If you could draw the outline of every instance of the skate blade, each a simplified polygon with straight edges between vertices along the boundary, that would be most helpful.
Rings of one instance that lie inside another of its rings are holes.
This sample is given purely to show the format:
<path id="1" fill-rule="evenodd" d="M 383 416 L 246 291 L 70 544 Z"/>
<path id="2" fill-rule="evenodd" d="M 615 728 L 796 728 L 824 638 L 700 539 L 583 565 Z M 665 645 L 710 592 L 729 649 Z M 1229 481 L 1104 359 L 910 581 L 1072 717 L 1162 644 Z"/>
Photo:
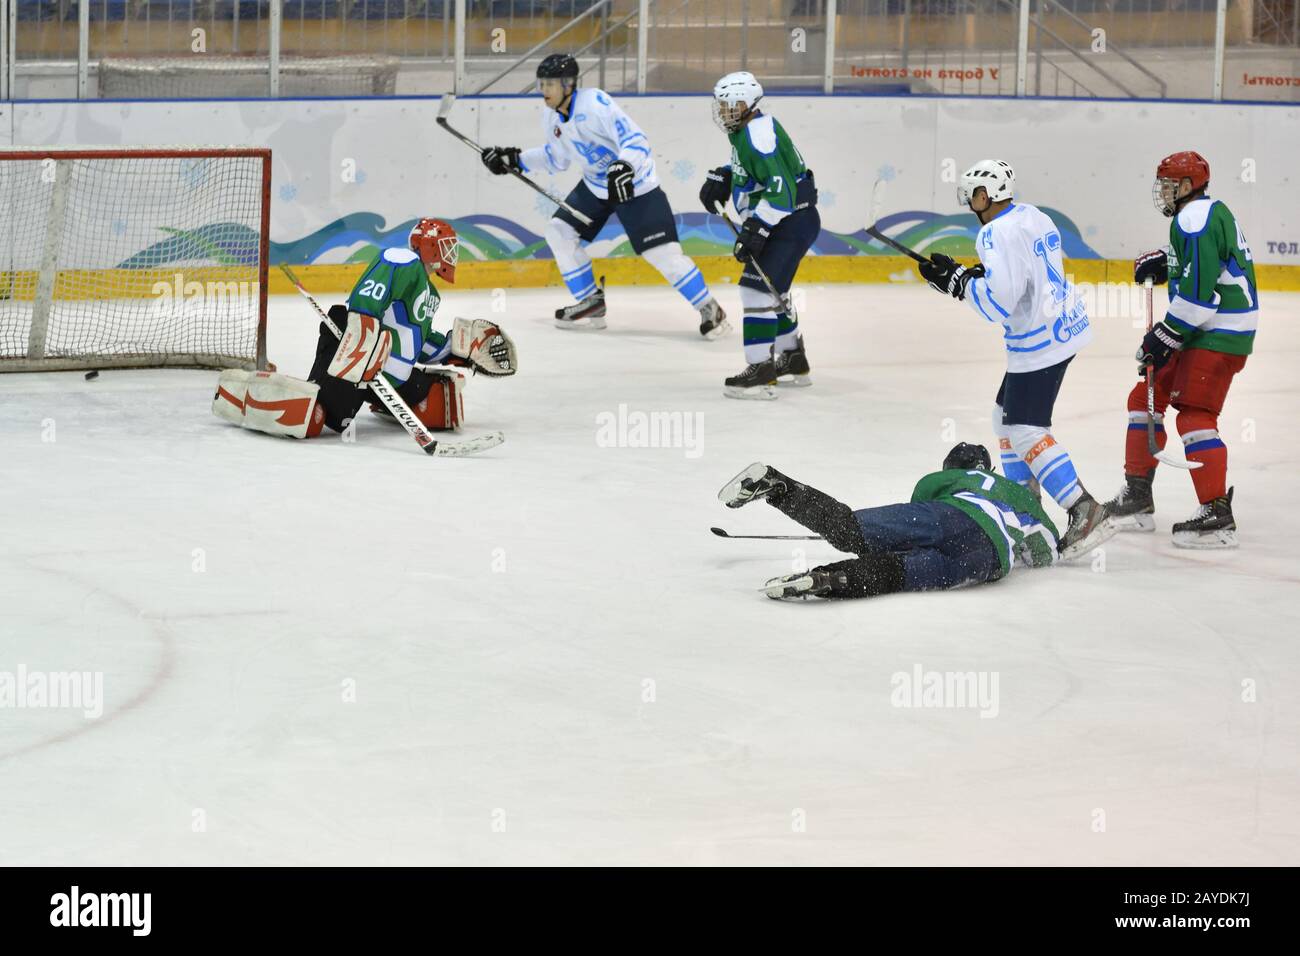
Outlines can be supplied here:
<path id="1" fill-rule="evenodd" d="M 732 327 L 725 319 L 701 336 L 706 340 L 711 341 L 716 340 L 730 334 Z"/>
<path id="2" fill-rule="evenodd" d="M 1237 533 L 1235 529 L 1226 529 L 1207 533 L 1185 532 L 1172 534 L 1172 542 L 1174 546 L 1182 549 L 1201 550 L 1228 549 L 1238 547 Z"/>
<path id="3" fill-rule="evenodd" d="M 776 385 L 763 385 L 749 388 L 733 386 L 724 386 L 724 396 L 729 398 L 743 400 L 756 400 L 765 401 L 777 399 Z"/>
<path id="4" fill-rule="evenodd" d="M 1153 515 L 1147 514 L 1135 514 L 1133 515 L 1112 517 L 1111 520 L 1116 528 L 1122 532 L 1155 532 L 1155 523 Z"/>
<path id="5" fill-rule="evenodd" d="M 813 383 L 810 374 L 796 375 L 798 374 L 791 374 L 778 377 L 777 383 L 780 388 L 803 388 L 810 387 Z"/>
<path id="6" fill-rule="evenodd" d="M 1069 548 L 1060 552 L 1059 556 L 1061 561 L 1070 561 L 1086 554 L 1114 536 L 1120 529 L 1115 526 L 1112 518 L 1106 518 L 1101 521 L 1089 534 Z"/>
<path id="7" fill-rule="evenodd" d="M 719 491 L 717 498 L 729 508 L 738 508 L 752 500 L 752 494 L 745 494 L 744 485 L 746 481 L 756 481 L 762 478 L 766 473 L 766 466 L 760 462 L 755 462 L 738 474 Z"/>
<path id="8" fill-rule="evenodd" d="M 560 329 L 582 331 L 591 331 L 602 330 L 606 328 L 606 322 L 604 317 L 589 317 L 571 320 L 558 318 L 554 320 L 555 327 Z"/>

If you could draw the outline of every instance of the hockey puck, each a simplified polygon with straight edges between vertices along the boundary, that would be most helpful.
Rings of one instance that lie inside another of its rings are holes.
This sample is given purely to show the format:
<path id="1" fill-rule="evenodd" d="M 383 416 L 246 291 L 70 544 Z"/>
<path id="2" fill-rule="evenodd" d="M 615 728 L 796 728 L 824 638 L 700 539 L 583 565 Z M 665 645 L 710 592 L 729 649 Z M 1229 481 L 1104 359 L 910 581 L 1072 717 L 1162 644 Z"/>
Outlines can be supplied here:
<path id="1" fill-rule="evenodd" d="M 93 370 L 87 372 L 84 377 L 87 381 L 95 379 L 98 377 L 99 373 L 97 370 Z"/>

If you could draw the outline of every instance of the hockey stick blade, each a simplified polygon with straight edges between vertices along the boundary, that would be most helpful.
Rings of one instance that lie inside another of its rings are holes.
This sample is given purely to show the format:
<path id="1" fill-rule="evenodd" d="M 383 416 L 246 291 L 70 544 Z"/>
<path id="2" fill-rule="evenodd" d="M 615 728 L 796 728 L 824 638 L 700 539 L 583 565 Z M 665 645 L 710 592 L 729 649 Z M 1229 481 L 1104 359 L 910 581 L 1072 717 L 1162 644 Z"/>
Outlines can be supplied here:
<path id="1" fill-rule="evenodd" d="M 456 94 L 448 93 L 443 95 L 440 101 L 437 117 L 439 119 L 445 119 L 449 114 L 454 104 Z"/>
<path id="2" fill-rule="evenodd" d="M 1162 450 L 1155 453 L 1153 457 L 1163 463 L 1186 470 L 1194 470 L 1203 466 L 1203 462 L 1189 461 L 1174 457 L 1169 453 Z"/>
<path id="3" fill-rule="evenodd" d="M 718 527 L 710 527 L 711 532 L 719 537 L 738 540 L 825 540 L 821 536 L 811 535 L 734 535 Z"/>
<path id="4" fill-rule="evenodd" d="M 457 442 L 435 441 L 431 454 L 443 457 L 463 457 L 470 456 L 500 445 L 504 442 L 505 438 L 503 432 L 498 431 Z"/>
<path id="5" fill-rule="evenodd" d="M 868 235 L 904 254 L 919 262 L 929 262 L 926 257 L 886 235 L 873 224 L 865 230 Z"/>

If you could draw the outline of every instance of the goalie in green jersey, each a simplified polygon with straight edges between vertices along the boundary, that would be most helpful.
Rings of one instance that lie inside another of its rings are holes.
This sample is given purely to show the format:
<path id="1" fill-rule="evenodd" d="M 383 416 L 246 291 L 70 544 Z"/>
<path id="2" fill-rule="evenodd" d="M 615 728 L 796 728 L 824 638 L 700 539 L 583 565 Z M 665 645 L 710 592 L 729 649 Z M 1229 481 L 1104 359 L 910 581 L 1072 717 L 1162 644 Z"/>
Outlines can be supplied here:
<path id="1" fill-rule="evenodd" d="M 342 333 L 341 338 L 326 321 L 321 322 L 314 363 L 306 380 L 273 372 L 223 371 L 211 407 L 217 416 L 250 429 L 285 437 L 306 438 L 320 435 L 325 427 L 342 433 L 371 395 L 370 383 L 382 375 L 425 427 L 436 430 L 459 428 L 462 420 L 461 378 L 454 367 L 468 368 L 492 376 L 510 376 L 518 370 L 515 345 L 495 323 L 486 320 L 457 318 L 446 333 L 435 330 L 432 323 L 441 300 L 432 277 L 453 283 L 460 245 L 454 228 L 444 220 L 424 217 L 413 227 L 406 245 L 383 249 L 357 282 L 346 302 L 329 308 L 329 320 Z M 392 415 L 375 401 L 371 406 L 384 416 Z"/>
<path id="2" fill-rule="evenodd" d="M 769 598 L 783 599 L 872 597 L 894 592 L 940 590 L 999 580 L 1018 564 L 1030 567 L 1051 566 L 1058 558 L 1058 532 L 1034 492 L 993 472 L 989 452 L 984 446 L 961 443 L 948 452 L 942 470 L 920 478 L 909 502 L 857 510 L 760 462 L 749 466 L 725 486 L 717 496 L 727 507 L 738 508 L 761 498 L 853 558 L 768 580 L 764 590 Z"/>
<path id="3" fill-rule="evenodd" d="M 714 120 L 732 145 L 730 165 L 710 170 L 699 197 L 708 212 L 717 215 L 717 206 L 730 200 L 743 219 L 732 255 L 746 266 L 738 283 L 743 309 L 743 339 L 747 368 L 724 381 L 724 395 L 730 398 L 775 400 L 777 385 L 810 386 L 810 369 L 796 315 L 788 293 L 799 265 L 821 231 L 814 178 L 782 124 L 758 108 L 764 90 L 751 73 L 739 72 L 722 77 L 714 87 Z M 764 276 L 779 294 L 774 297 Z"/>

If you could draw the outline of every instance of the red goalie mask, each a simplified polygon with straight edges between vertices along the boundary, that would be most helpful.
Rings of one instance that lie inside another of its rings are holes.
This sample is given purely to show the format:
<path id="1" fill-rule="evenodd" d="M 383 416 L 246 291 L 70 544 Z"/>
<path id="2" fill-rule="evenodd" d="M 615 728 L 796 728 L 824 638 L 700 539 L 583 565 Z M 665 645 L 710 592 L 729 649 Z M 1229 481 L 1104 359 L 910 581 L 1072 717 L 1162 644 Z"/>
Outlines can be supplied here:
<path id="1" fill-rule="evenodd" d="M 459 241 L 455 229 L 445 221 L 433 218 L 423 218 L 414 226 L 409 239 L 410 248 L 419 256 L 427 271 L 448 282 L 454 283 L 455 270 L 458 260 Z"/>

